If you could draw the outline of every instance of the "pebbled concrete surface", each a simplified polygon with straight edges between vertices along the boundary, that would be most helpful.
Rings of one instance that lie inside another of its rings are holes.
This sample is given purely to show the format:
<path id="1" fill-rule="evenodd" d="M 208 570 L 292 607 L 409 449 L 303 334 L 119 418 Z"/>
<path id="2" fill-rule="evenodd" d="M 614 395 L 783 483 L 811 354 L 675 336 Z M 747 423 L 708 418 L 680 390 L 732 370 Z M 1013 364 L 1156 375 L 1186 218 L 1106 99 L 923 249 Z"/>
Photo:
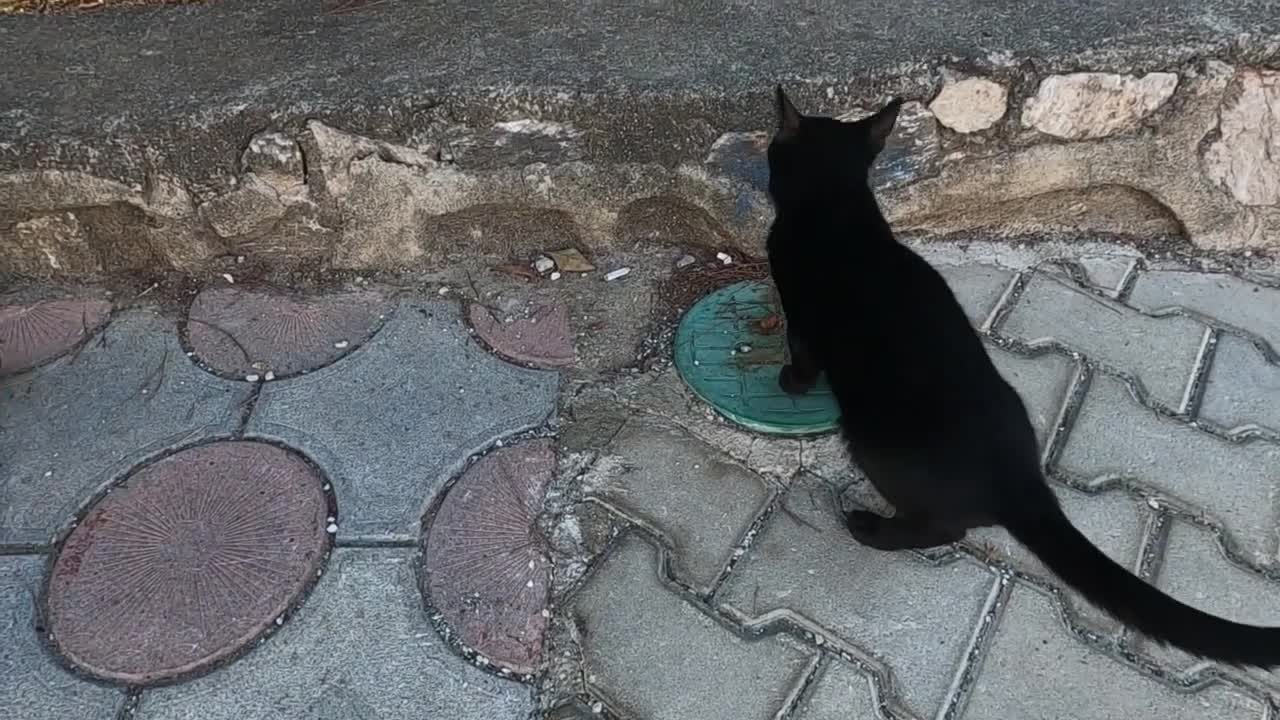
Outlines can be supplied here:
<path id="1" fill-rule="evenodd" d="M 339 549 L 305 607 L 267 644 L 222 672 L 183 685 L 148 692 L 135 715 L 141 720 L 265 720 L 269 718 L 305 718 L 317 720 L 443 718 L 474 720 L 526 717 L 533 705 L 528 689 L 458 662 L 444 641 L 426 625 L 416 587 L 413 553 L 405 549 Z"/>
<path id="2" fill-rule="evenodd" d="M 503 438 L 541 425 L 550 416 L 557 387 L 556 374 L 513 367 L 482 350 L 468 335 L 456 305 L 442 302 L 405 301 L 380 333 L 343 362 L 295 379 L 265 384 L 247 428 L 249 435 L 284 442 L 299 448 L 327 468 L 340 496 L 339 539 L 406 540 L 417 537 L 417 525 L 429 498 L 462 469 L 464 459 Z M 419 498 L 422 504 L 406 503 L 405 498 Z"/>
<path id="3" fill-rule="evenodd" d="M 60 720 L 73 717 L 88 720 L 113 720 L 126 701 L 124 691 L 78 680 L 57 663 L 45 650 L 32 626 L 40 624 L 37 612 L 37 600 L 45 567 L 41 557 L 0 557 L 0 678 L 0 706 L 7 715 L 35 720 Z"/>
<path id="4" fill-rule="evenodd" d="M 39 544 L 50 542 L 55 531 L 71 520 L 86 499 L 137 462 L 171 446 L 188 444 L 213 436 L 231 434 L 240 424 L 242 407 L 250 397 L 250 385 L 217 379 L 192 365 L 177 340 L 176 323 L 153 312 L 144 310 L 122 314 L 96 333 L 82 351 L 61 358 L 30 373 L 16 376 L 0 384 L 0 469 L 0 542 Z"/>

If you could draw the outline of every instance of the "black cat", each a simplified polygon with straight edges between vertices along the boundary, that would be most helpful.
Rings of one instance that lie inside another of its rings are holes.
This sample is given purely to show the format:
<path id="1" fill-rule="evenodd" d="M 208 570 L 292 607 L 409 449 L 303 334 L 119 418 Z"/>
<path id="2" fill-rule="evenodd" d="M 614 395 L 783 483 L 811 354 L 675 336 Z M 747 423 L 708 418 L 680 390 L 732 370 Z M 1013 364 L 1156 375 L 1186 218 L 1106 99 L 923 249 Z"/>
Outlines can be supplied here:
<path id="1" fill-rule="evenodd" d="M 768 239 L 768 255 L 785 314 L 792 362 L 783 368 L 778 381 L 787 393 L 805 393 L 824 371 L 840 406 L 842 430 L 851 454 L 872 483 L 897 511 L 892 518 L 858 510 L 847 514 L 847 528 L 860 543 L 884 550 L 930 547 L 959 541 L 970 528 L 1001 525 L 1089 600 L 1155 640 L 1204 656 L 1235 664 L 1271 667 L 1280 664 L 1280 630 L 1233 623 L 1196 610 L 1167 596 L 1107 557 L 1070 523 L 1042 475 L 1036 437 L 1021 398 L 996 371 L 982 343 L 942 276 L 914 252 L 897 242 L 870 189 L 868 171 L 892 131 L 901 104 L 895 100 L 871 117 L 854 122 L 800 115 L 779 86 L 776 95 L 778 126 L 768 150 L 770 192 L 777 214 Z"/>

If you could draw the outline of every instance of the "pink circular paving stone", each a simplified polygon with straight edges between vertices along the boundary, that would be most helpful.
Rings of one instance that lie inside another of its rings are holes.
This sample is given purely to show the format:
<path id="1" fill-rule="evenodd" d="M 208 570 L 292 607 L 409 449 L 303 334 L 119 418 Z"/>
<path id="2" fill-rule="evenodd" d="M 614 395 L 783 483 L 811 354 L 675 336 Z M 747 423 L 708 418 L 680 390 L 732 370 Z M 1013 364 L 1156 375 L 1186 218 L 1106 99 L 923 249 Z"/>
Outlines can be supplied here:
<path id="1" fill-rule="evenodd" d="M 478 304 L 472 304 L 468 311 L 470 323 L 483 341 L 497 352 L 514 361 L 539 367 L 560 367 L 571 366 L 575 361 L 575 350 L 566 309 L 559 305 L 542 305 L 534 307 L 529 316 L 506 322 L 497 318 L 488 308 Z"/>
<path id="2" fill-rule="evenodd" d="M 72 665 L 95 677 L 132 685 L 153 684 L 199 673 L 247 648 L 297 602 L 318 575 L 329 549 L 329 506 L 321 477 L 298 455 L 265 443 L 228 440 L 187 449 L 142 467 L 94 504 L 62 545 L 49 576 L 47 595 L 48 621 L 53 643 Z"/>
<path id="3" fill-rule="evenodd" d="M 0 378 L 29 369 L 68 351 L 104 323 L 110 311 L 110 304 L 102 300 L 68 300 L 40 301 L 34 304 L 0 306 Z"/>
<path id="4" fill-rule="evenodd" d="M 544 541 L 535 523 L 556 463 L 548 441 L 533 441 L 493 451 L 466 470 L 443 499 L 425 535 L 424 582 L 429 604 L 439 612 L 440 619 L 458 640 L 500 667 L 522 674 L 533 673 L 539 660 L 546 624 L 550 566 Z"/>
<path id="5" fill-rule="evenodd" d="M 311 371 L 334 361 L 363 344 L 376 332 L 390 310 L 388 298 L 377 292 L 362 291 L 310 296 L 240 288 L 220 287 L 203 290 L 194 300 L 188 314 L 186 335 L 197 360 L 217 373 L 238 377 L 269 372 L 281 377 Z"/>

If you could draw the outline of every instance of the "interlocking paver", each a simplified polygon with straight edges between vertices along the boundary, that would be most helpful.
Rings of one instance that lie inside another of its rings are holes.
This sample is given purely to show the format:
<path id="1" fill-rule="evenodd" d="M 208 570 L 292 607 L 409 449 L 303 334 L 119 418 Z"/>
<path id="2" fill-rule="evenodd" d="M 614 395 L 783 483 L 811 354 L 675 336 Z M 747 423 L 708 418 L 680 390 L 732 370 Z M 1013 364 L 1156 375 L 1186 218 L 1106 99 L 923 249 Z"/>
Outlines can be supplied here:
<path id="1" fill-rule="evenodd" d="M 943 276 L 974 325 L 981 326 L 987 319 L 1007 289 L 1014 275 L 1011 271 L 992 265 L 973 264 L 975 265 L 942 265 L 937 268 Z"/>
<path id="2" fill-rule="evenodd" d="M 1068 634 L 1048 597 L 1023 585 L 1013 590 L 962 715 L 967 720 L 988 720 L 994 718 L 1052 718 L 1056 720 L 1132 720 L 1136 718 L 1166 718 L 1170 720 L 1261 720 L 1267 716 L 1262 704 L 1246 695 L 1216 686 L 1192 694 L 1168 687 L 1111 658 L 1094 651 Z"/>
<path id="3" fill-rule="evenodd" d="M 1146 506 L 1119 489 L 1092 495 L 1055 484 L 1054 488 L 1067 515 L 1081 532 L 1110 557 L 1131 570 L 1136 570 L 1144 538 Z M 1060 588 L 1066 587 L 1042 562 L 1017 542 L 1002 528 L 983 528 L 969 532 L 968 539 L 976 547 L 999 552 L 1002 557 L 1018 570 L 1049 581 Z M 1118 622 L 1086 601 L 1078 593 L 1068 588 L 1076 612 L 1096 628 L 1109 633 L 1119 628 Z"/>
<path id="4" fill-rule="evenodd" d="M 820 672 L 800 704 L 794 717 L 798 720 L 848 720 L 852 718 L 870 720 L 877 717 L 877 708 L 871 679 L 851 666 L 832 658 Z"/>
<path id="5" fill-rule="evenodd" d="M 558 382 L 556 373 L 519 368 L 504 362 L 478 347 L 469 337 L 456 306 L 449 303 L 404 301 L 386 326 L 362 348 L 340 362 L 303 376 L 265 384 L 248 426 L 248 435 L 278 440 L 300 448 L 319 463 L 334 483 L 340 512 L 339 539 L 407 540 L 416 537 L 419 518 L 438 489 L 461 470 L 467 457 L 504 437 L 541 425 L 553 411 Z"/>
<path id="6" fill-rule="evenodd" d="M 1218 342 L 1207 378 L 1199 411 L 1200 416 L 1231 432 L 1257 428 L 1280 434 L 1280 365 L 1270 363 L 1251 342 L 1235 335 L 1223 335 Z"/>
<path id="7" fill-rule="evenodd" d="M 1170 528 L 1166 548 L 1156 578 L 1156 585 L 1174 597 L 1199 609 L 1233 621 L 1266 626 L 1280 626 L 1280 583 L 1230 562 L 1224 555 L 1216 539 L 1209 530 L 1184 522 L 1174 522 Z M 1203 665 L 1205 661 L 1173 648 L 1169 648 L 1147 641 L 1141 641 L 1143 647 L 1157 657 L 1181 671 Z M 1280 680 L 1260 670 L 1251 671 L 1274 686 L 1280 687 Z"/>
<path id="8" fill-rule="evenodd" d="M 786 497 L 787 511 L 774 512 L 715 599 L 752 618 L 774 610 L 793 610 L 814 621 L 836 636 L 882 659 L 889 665 L 907 706 L 921 716 L 932 716 L 944 703 L 997 578 L 974 563 L 961 560 L 935 567 L 909 552 L 889 553 L 861 546 L 852 539 L 837 513 L 829 491 L 802 477 Z"/>
<path id="9" fill-rule="evenodd" d="M 69 718 L 89 720 L 114 720 L 126 697 L 122 690 L 81 681 L 54 662 L 53 657 L 42 647 L 38 629 L 36 608 L 45 567 L 45 558 L 36 556 L 0 556 L 0 705 L 6 716 L 26 720 L 63 720 Z"/>
<path id="10" fill-rule="evenodd" d="M 1120 380 L 1101 374 L 1094 377 L 1082 407 L 1059 458 L 1059 467 L 1087 481 L 1100 483 L 1116 479 L 1136 481 L 1160 493 L 1166 493 L 1221 521 L 1255 562 L 1272 562 L 1277 558 L 1278 490 L 1280 486 L 1280 446 L 1267 442 L 1230 443 L 1184 423 L 1161 416 L 1136 402 Z"/>
<path id="11" fill-rule="evenodd" d="M 461 662 L 433 629 L 423 612 L 416 582 L 413 551 L 406 549 L 337 549 L 326 573 L 302 608 L 273 636 L 249 654 L 218 672 L 181 685 L 146 690 L 136 716 L 140 720 L 320 720 L 448 718 L 452 720 L 525 720 L 533 707 L 530 689 L 513 681 L 503 680 Z"/>
<path id="12" fill-rule="evenodd" d="M 733 549 L 772 494 L 762 478 L 726 460 L 715 449 L 689 436 L 685 431 L 638 419 L 629 422 L 608 450 L 618 471 L 603 485 L 588 490 L 657 527 L 675 543 L 674 576 L 706 593 L 730 558 Z"/>
<path id="13" fill-rule="evenodd" d="M 241 407 L 251 394 L 250 384 L 218 379 L 192 365 L 178 343 L 176 323 L 148 309 L 124 313 L 109 324 L 78 353 L 66 355 L 34 371 L 9 378 L 0 387 L 0 542 L 36 544 L 49 541 L 53 532 L 67 521 L 94 493 L 137 462 L 166 448 L 233 432 L 240 422 Z"/>
<path id="14" fill-rule="evenodd" d="M 1280 289 L 1261 286 L 1227 274 L 1211 274 L 1168 270 L 1143 272 L 1138 277 L 1127 302 L 1145 311 L 1155 313 L 1175 308 L 1184 308 L 1250 332 L 1266 340 L 1276 352 L 1280 352 Z"/>
<path id="15" fill-rule="evenodd" d="M 621 539 L 575 600 L 575 611 L 584 634 L 584 663 L 589 685 L 630 717 L 639 720 L 764 720 L 776 717 L 813 662 L 813 653 L 782 637 L 766 637 L 750 641 L 741 639 L 662 585 L 658 577 L 658 558 L 655 548 L 632 534 Z"/>
<path id="16" fill-rule="evenodd" d="M 1186 317 L 1151 318 L 1073 287 L 1065 281 L 1045 273 L 1034 273 L 1016 304 L 998 329 L 999 333 L 1036 347 L 1056 344 L 1081 353 L 1096 361 L 1136 377 L 1155 400 L 1173 409 L 1182 408 L 1208 328 Z"/>

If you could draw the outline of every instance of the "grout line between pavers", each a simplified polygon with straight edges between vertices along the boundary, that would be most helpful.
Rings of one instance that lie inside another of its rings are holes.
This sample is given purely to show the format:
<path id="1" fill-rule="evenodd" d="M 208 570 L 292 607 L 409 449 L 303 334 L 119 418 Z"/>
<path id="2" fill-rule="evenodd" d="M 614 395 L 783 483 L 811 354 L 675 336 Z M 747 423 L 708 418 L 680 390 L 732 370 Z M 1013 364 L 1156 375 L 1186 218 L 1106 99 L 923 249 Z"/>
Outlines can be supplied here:
<path id="1" fill-rule="evenodd" d="M 803 674 L 793 686 L 778 711 L 774 716 L 774 720 L 791 720 L 799 709 L 800 704 L 808 690 L 816 681 L 819 675 L 829 662 L 825 653 L 817 652 Z"/>
<path id="2" fill-rule="evenodd" d="M 240 406 L 240 416 L 237 423 L 237 427 L 232 432 L 232 437 L 236 439 L 244 439 L 253 413 L 259 400 L 263 386 L 263 381 L 258 381 L 253 383 L 249 394 Z"/>
<path id="3" fill-rule="evenodd" d="M 1019 300 L 1028 282 L 1028 274 L 1025 270 L 1013 274 L 1004 291 L 979 328 L 980 333 L 990 335 L 996 333 Z"/>
<path id="4" fill-rule="evenodd" d="M 728 560 L 711 583 L 704 599 L 709 603 L 714 596 L 718 593 L 740 560 L 746 556 L 755 540 L 771 516 L 781 508 L 785 510 L 782 506 L 789 491 L 776 492 L 771 490 L 770 495 L 763 507 L 759 510 L 738 541 L 733 547 Z"/>
<path id="5" fill-rule="evenodd" d="M 937 716 L 938 720 L 949 720 L 960 717 L 964 710 L 974 683 L 993 642 L 995 633 L 1003 617 L 1003 612 L 1012 593 L 1012 584 L 1009 574 L 994 568 L 995 580 L 980 613 L 980 617 L 975 625 L 966 651 Z"/>
<path id="6" fill-rule="evenodd" d="M 1210 326 L 1206 328 L 1191 372 L 1178 409 L 1177 414 L 1194 423 L 1197 417 L 1200 405 L 1203 399 L 1206 383 L 1216 352 L 1220 331 Z"/>
<path id="7" fill-rule="evenodd" d="M 1073 372 L 1061 401 L 1054 425 L 1045 442 L 1041 458 L 1041 468 L 1048 468 L 1056 463 L 1074 427 L 1091 383 L 1092 372 L 1087 363 L 1080 359 L 1076 359 Z"/>
<path id="8" fill-rule="evenodd" d="M 1144 513 L 1144 525 L 1139 551 L 1133 567 L 1129 569 L 1142 580 L 1154 586 L 1164 559 L 1164 552 L 1167 547 L 1171 520 L 1167 513 L 1155 508 L 1148 508 Z M 1121 647 L 1131 651 L 1135 650 L 1133 643 L 1135 639 L 1133 631 L 1127 624 L 1121 623 L 1118 641 Z"/>
<path id="9" fill-rule="evenodd" d="M 1129 299 L 1142 271 L 1145 270 L 1145 260 L 1139 256 L 1131 265 L 1122 278 L 1116 290 L 1116 295 L 1115 300 L 1126 305 Z"/>
<path id="10" fill-rule="evenodd" d="M 403 539 L 383 538 L 364 538 L 360 537 L 346 538 L 339 536 L 334 543 L 335 548 L 354 549 L 417 549 L 420 541 L 410 538 Z"/>
<path id="11" fill-rule="evenodd" d="M 135 716 L 140 706 L 142 698 L 143 690 L 138 687 L 129 687 L 125 689 L 125 697 L 123 701 L 113 717 L 113 720 L 129 720 Z"/>
<path id="12" fill-rule="evenodd" d="M 48 544 L 34 543 L 11 543 L 9 544 L 0 544 L 0 556 L 41 556 L 50 554 L 54 549 Z"/>

